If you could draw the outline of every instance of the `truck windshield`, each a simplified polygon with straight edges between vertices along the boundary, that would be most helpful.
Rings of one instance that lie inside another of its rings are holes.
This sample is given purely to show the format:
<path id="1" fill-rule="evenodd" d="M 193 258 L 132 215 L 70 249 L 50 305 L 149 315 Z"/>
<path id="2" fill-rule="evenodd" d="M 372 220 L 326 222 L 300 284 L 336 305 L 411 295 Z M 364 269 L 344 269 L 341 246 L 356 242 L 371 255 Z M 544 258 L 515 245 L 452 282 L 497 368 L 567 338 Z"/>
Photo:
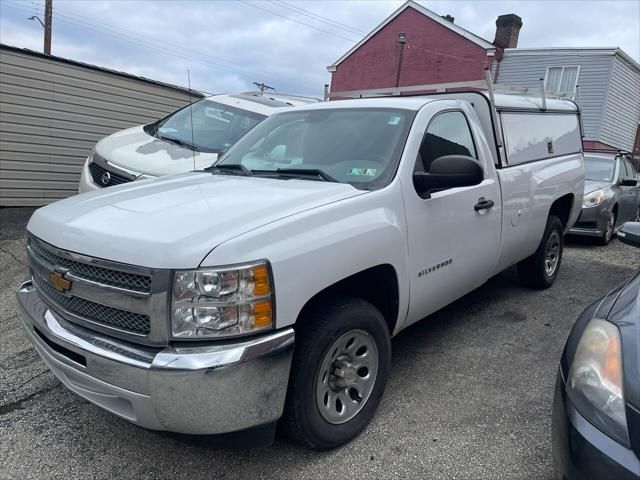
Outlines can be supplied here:
<path id="1" fill-rule="evenodd" d="M 585 156 L 584 160 L 585 170 L 585 180 L 609 182 L 613 180 L 615 160 L 603 157 L 589 157 Z"/>
<path id="2" fill-rule="evenodd" d="M 225 105 L 208 99 L 204 99 L 183 108 L 157 122 L 146 127 L 145 131 L 155 137 L 200 151 L 220 153 L 227 150 L 239 139 L 263 120 L 267 116 Z"/>
<path id="3" fill-rule="evenodd" d="M 380 188 L 390 182 L 395 173 L 409 129 L 415 113 L 411 110 L 378 108 L 333 108 L 329 109 L 285 112 L 271 116 L 244 137 L 216 163 L 214 171 L 233 169 L 247 174 L 271 176 L 278 178 L 300 178 L 310 180 L 348 183 L 358 188 L 369 189 Z"/>

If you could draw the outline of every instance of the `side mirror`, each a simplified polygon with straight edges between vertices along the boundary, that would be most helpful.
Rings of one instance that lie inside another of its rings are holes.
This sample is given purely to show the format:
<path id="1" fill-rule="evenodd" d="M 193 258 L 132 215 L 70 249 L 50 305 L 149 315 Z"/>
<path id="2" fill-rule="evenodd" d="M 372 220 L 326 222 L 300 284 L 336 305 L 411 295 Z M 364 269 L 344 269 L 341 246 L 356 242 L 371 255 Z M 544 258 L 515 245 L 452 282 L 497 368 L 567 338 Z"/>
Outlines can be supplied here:
<path id="1" fill-rule="evenodd" d="M 632 187 L 637 185 L 638 181 L 634 179 L 628 178 L 624 178 L 620 181 L 620 185 L 623 186 L 628 186 Z"/>
<path id="2" fill-rule="evenodd" d="M 432 191 L 459 187 L 472 186 L 477 185 L 483 181 L 484 176 L 482 168 L 477 160 L 471 157 L 460 155 L 447 155 L 435 159 L 431 164 L 429 172 L 415 172 L 413 176 L 414 185 L 418 193 L 427 198 Z"/>
<path id="3" fill-rule="evenodd" d="M 626 222 L 617 233 L 617 236 L 621 242 L 640 248 L 640 222 Z"/>

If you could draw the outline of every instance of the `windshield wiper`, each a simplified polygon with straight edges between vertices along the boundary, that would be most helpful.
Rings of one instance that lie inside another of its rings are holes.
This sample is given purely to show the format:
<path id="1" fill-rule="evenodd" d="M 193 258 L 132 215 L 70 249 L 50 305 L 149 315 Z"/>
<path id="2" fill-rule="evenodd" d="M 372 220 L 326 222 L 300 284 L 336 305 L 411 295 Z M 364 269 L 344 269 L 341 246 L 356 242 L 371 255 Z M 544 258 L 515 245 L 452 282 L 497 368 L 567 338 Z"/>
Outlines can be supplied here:
<path id="1" fill-rule="evenodd" d="M 291 168 L 279 168 L 275 170 L 275 173 L 296 176 L 300 176 L 307 177 L 305 176 L 315 177 L 323 180 L 328 182 L 339 183 L 339 181 L 327 173 L 322 170 L 318 169 Z"/>
<path id="2" fill-rule="evenodd" d="M 219 164 L 217 165 L 213 165 L 204 169 L 206 171 L 220 171 L 234 173 L 242 174 L 248 176 L 252 176 L 252 170 L 248 169 L 248 168 L 241 164 Z"/>
<path id="3" fill-rule="evenodd" d="M 158 133 L 157 138 L 188 148 L 195 151 L 198 151 L 199 149 L 198 147 L 192 144 L 176 138 L 164 136 L 159 134 Z"/>

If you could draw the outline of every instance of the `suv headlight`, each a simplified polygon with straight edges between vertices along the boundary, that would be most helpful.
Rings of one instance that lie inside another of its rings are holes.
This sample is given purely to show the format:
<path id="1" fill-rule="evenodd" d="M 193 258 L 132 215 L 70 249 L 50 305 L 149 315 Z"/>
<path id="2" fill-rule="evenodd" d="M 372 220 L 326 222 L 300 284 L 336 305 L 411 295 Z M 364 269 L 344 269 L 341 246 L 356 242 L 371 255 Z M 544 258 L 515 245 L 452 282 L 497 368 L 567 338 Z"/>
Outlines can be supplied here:
<path id="1" fill-rule="evenodd" d="M 175 272 L 172 293 L 172 311 L 171 320 L 172 336 L 179 339 L 236 336 L 273 328 L 273 295 L 271 283 L 270 268 L 267 261 L 226 268 L 210 268 Z"/>
<path id="2" fill-rule="evenodd" d="M 618 328 L 610 322 L 596 318 L 589 322 L 579 342 L 569 374 L 566 388 L 568 396 L 577 410 L 594 425 L 606 434 L 628 446 L 629 442 L 624 399 L 621 342 Z"/>
<path id="3" fill-rule="evenodd" d="M 595 207 L 603 203 L 605 199 L 605 194 L 603 190 L 597 190 L 588 194 L 584 195 L 582 204 L 583 208 Z"/>

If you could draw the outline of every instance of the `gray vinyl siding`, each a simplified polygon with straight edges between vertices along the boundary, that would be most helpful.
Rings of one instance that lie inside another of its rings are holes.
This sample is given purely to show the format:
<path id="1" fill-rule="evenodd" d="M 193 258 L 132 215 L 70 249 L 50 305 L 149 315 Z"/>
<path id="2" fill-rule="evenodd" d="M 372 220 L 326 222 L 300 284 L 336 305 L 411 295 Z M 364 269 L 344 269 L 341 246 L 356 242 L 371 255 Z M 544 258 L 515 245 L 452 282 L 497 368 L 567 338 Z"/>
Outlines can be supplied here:
<path id="1" fill-rule="evenodd" d="M 602 142 L 625 150 L 632 151 L 640 120 L 640 74 L 621 58 L 616 56 L 613 63 L 613 68 L 603 115 L 600 136 Z"/>
<path id="2" fill-rule="evenodd" d="M 0 206 L 40 206 L 76 193 L 83 163 L 96 142 L 100 139 L 119 130 L 153 121 L 189 103 L 189 95 L 187 91 L 141 78 L 34 54 L 0 46 Z M 194 99 L 201 98 L 199 94 L 192 94 Z"/>
<path id="3" fill-rule="evenodd" d="M 497 84 L 529 87 L 536 92 L 540 92 L 541 86 L 540 79 L 545 77 L 547 66 L 568 66 L 579 65 L 580 69 L 578 81 L 584 128 L 585 140 L 600 141 L 601 120 L 604 113 L 606 96 L 613 64 L 614 56 L 610 54 L 568 54 L 564 55 L 552 54 L 548 55 L 542 54 L 513 54 L 506 53 L 500 63 Z"/>

